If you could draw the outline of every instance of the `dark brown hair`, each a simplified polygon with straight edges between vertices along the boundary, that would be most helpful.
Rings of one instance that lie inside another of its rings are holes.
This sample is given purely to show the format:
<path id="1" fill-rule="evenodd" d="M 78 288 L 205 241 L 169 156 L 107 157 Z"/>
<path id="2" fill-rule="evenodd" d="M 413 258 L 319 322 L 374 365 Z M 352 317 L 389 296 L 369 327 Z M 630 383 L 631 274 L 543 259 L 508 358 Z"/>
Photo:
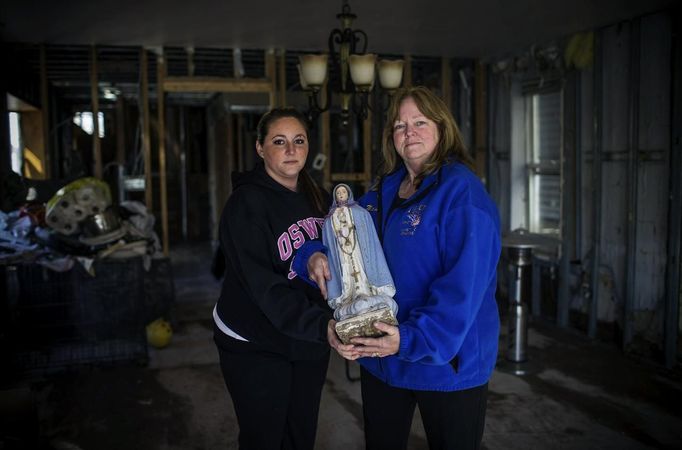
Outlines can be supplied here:
<path id="1" fill-rule="evenodd" d="M 409 98 L 413 99 L 420 112 L 427 118 L 436 124 L 438 131 L 438 142 L 435 150 L 425 164 L 422 172 L 416 176 L 417 187 L 425 176 L 429 175 L 448 162 L 457 161 L 463 163 L 474 171 L 474 161 L 465 146 L 459 129 L 450 111 L 443 101 L 427 88 L 422 86 L 400 88 L 392 97 L 387 113 L 382 142 L 382 152 L 384 163 L 379 175 L 383 176 L 396 170 L 401 162 L 393 141 L 393 133 L 394 123 L 398 119 L 400 107 L 403 101 Z"/>
<path id="2" fill-rule="evenodd" d="M 309 142 L 309 125 L 305 116 L 300 112 L 293 108 L 274 108 L 262 116 L 257 125 L 256 131 L 257 135 L 256 138 L 258 143 L 262 146 L 269 131 L 271 125 L 279 119 L 288 118 L 296 119 L 305 130 L 306 138 Z M 317 211 L 321 215 L 325 215 L 328 205 L 324 204 L 322 192 L 304 167 L 299 174 L 298 183 L 298 188 L 307 198 L 310 203 Z"/>

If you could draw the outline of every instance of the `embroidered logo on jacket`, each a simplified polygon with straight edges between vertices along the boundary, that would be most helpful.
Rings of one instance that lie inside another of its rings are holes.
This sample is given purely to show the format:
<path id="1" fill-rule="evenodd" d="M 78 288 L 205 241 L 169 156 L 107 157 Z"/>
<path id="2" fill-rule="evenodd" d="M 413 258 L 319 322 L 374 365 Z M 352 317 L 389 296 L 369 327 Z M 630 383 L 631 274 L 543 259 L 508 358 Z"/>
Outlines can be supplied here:
<path id="1" fill-rule="evenodd" d="M 405 214 L 402 223 L 403 227 L 401 231 L 401 235 L 406 236 L 412 236 L 421 222 L 422 216 L 426 206 L 425 204 L 420 204 L 409 207 Z"/>
<path id="2" fill-rule="evenodd" d="M 378 211 L 377 207 L 374 205 L 369 204 L 367 205 L 366 205 L 365 209 L 370 212 L 374 212 Z"/>

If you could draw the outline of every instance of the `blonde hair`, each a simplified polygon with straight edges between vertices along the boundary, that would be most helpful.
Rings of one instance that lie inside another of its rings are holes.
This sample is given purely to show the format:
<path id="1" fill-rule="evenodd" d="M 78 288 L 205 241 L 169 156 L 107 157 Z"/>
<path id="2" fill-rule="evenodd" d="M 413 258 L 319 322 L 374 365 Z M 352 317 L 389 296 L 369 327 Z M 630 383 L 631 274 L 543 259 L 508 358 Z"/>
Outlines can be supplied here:
<path id="1" fill-rule="evenodd" d="M 401 162 L 397 153 L 393 139 L 393 127 L 399 115 L 400 106 L 406 99 L 411 98 L 424 116 L 435 123 L 437 127 L 439 139 L 435 150 L 425 164 L 422 171 L 415 179 L 417 187 L 424 177 L 434 172 L 445 164 L 455 161 L 463 163 L 474 171 L 474 161 L 464 144 L 461 133 L 451 113 L 443 101 L 434 94 L 428 88 L 421 86 L 400 88 L 392 97 L 387 113 L 385 125 L 383 132 L 382 145 L 383 166 L 380 171 L 380 176 L 384 176 L 396 170 Z"/>

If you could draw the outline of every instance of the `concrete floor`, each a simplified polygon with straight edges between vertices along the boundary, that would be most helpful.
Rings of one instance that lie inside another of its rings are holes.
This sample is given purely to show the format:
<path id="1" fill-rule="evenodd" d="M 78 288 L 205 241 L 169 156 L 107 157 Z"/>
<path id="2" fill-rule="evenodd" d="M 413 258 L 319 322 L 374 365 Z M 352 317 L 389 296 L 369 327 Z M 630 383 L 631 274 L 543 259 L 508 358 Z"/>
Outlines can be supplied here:
<path id="1" fill-rule="evenodd" d="M 31 391 L 38 409 L 40 437 L 35 446 L 5 445 L 0 448 L 107 449 L 236 449 L 238 429 L 230 400 L 222 380 L 212 339 L 211 310 L 219 291 L 219 285 L 209 273 L 210 251 L 205 248 L 179 248 L 172 254 L 176 288 L 175 329 L 172 343 L 163 350 L 150 350 L 150 363 L 145 367 L 88 368 L 33 384 Z M 488 411 L 483 447 L 487 449 L 617 449 L 682 448 L 682 378 L 679 372 L 669 372 L 653 364 L 629 359 L 611 345 L 589 341 L 578 333 L 559 330 L 551 325 L 533 323 L 529 331 L 529 362 L 515 366 L 501 359 L 490 383 Z M 346 378 L 344 360 L 333 356 L 323 394 L 316 449 L 364 449 L 360 385 Z M 410 439 L 409 449 L 428 449 L 422 425 L 416 412 Z M 352 376 L 358 375 L 358 366 L 352 362 L 349 367 Z"/>

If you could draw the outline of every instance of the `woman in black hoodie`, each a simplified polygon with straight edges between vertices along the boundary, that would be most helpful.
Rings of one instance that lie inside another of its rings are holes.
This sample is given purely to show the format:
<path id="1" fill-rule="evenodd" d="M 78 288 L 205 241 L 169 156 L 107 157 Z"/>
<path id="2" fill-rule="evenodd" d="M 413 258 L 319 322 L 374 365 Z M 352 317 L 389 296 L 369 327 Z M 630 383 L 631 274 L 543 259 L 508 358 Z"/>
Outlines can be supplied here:
<path id="1" fill-rule="evenodd" d="M 225 274 L 221 294 L 213 313 L 215 325 L 214 337 L 219 351 L 222 372 L 233 402 L 240 428 L 239 445 L 241 449 L 312 449 L 314 445 L 320 399 L 329 359 L 328 333 L 330 329 L 331 311 L 317 289 L 300 279 L 290 267 L 294 257 L 305 241 L 320 239 L 324 213 L 328 209 L 329 199 L 317 186 L 304 169 L 308 151 L 308 132 L 305 118 L 294 109 L 274 109 L 263 116 L 258 125 L 256 151 L 263 160 L 254 170 L 233 178 L 234 190 L 223 210 L 220 227 L 220 245 L 225 258 Z"/>

